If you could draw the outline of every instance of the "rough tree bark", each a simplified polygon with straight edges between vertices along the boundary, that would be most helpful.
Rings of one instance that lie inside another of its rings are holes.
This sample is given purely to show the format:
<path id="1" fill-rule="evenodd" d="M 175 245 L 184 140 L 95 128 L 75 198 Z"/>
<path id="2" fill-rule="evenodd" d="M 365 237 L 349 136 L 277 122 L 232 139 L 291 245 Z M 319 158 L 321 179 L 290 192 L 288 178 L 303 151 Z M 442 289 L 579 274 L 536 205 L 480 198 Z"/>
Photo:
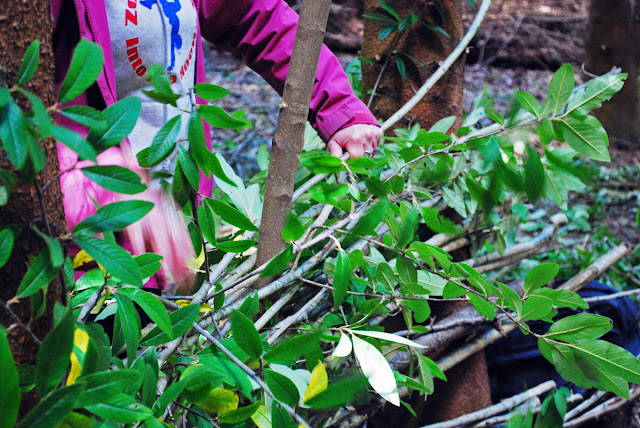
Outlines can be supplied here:
<path id="1" fill-rule="evenodd" d="M 266 183 L 265 198 L 261 223 L 257 257 L 257 266 L 262 265 L 285 248 L 281 233 L 291 206 L 297 168 L 299 161 L 298 156 L 301 152 L 304 144 L 304 134 L 315 77 L 331 2 L 330 0 L 308 0 L 303 3 L 288 74 L 286 81 L 276 130 L 271 151 L 271 158 Z M 256 287 L 260 288 L 269 282 L 264 280 L 256 282 Z"/>
<path id="2" fill-rule="evenodd" d="M 366 20 L 363 41 L 363 55 L 375 60 L 377 64 L 362 63 L 364 91 L 376 88 L 371 104 L 371 109 L 378 118 L 386 119 L 406 103 L 455 48 L 464 35 L 462 23 L 462 0 L 442 1 L 443 13 L 441 17 L 432 2 L 427 0 L 394 0 L 389 2 L 397 11 L 401 19 L 413 13 L 423 20 L 440 26 L 450 37 L 445 36 L 419 23 L 414 24 L 411 29 L 402 33 L 395 33 L 382 40 L 377 39 L 381 27 Z M 391 409 L 379 418 L 370 422 L 371 427 L 384 426 L 392 421 L 403 420 L 403 426 L 420 426 L 421 424 L 451 419 L 457 416 L 480 409 L 491 404 L 486 363 L 484 353 L 478 353 L 447 373 L 449 381 L 438 385 L 435 393 L 426 402 L 415 394 L 410 402 L 420 417 L 416 420 L 403 409 Z M 461 123 L 463 103 L 464 75 L 464 54 L 413 110 L 395 126 L 404 127 L 417 123 L 427 129 L 440 119 L 453 115 L 457 116 L 456 127 Z M 420 61 L 421 67 L 405 59 L 407 81 L 403 81 L 396 64 L 395 55 L 397 51 L 403 52 Z M 454 303 L 433 307 L 433 314 L 440 320 L 461 307 Z M 365 12 L 384 13 L 377 0 L 365 0 Z"/>
<path id="3" fill-rule="evenodd" d="M 463 37 L 461 0 L 442 1 L 443 15 L 442 19 L 430 0 L 395 0 L 388 2 L 395 7 L 401 18 L 414 13 L 424 20 L 438 25 L 447 32 L 450 38 L 417 22 L 410 29 L 399 34 L 395 33 L 382 40 L 377 37 L 382 27 L 366 20 L 363 41 L 363 55 L 374 60 L 378 64 L 362 63 L 363 89 L 372 89 L 377 81 L 382 67 L 387 63 L 376 89 L 376 94 L 370 106 L 374 114 L 381 119 L 387 119 L 414 95 L 414 91 L 418 89 L 455 47 Z M 398 126 L 405 127 L 410 123 L 418 122 L 426 128 L 440 119 L 452 115 L 461 115 L 463 105 L 464 67 L 465 60 L 463 55 L 421 102 Z M 397 68 L 394 51 L 406 53 L 421 63 L 421 67 L 405 59 L 407 81 L 403 81 Z M 365 12 L 384 12 L 376 0 L 365 0 Z"/>
<path id="4" fill-rule="evenodd" d="M 36 320 L 32 319 L 29 299 L 22 299 L 18 304 L 11 304 L 8 311 L 5 303 L 15 296 L 19 285 L 27 269 L 29 258 L 38 254 L 46 243 L 31 229 L 33 225 L 57 238 L 67 232 L 62 203 L 62 196 L 57 178 L 58 168 L 56 145 L 55 140 L 47 139 L 42 144 L 47 157 L 47 165 L 33 184 L 18 183 L 11 195 L 7 205 L 0 207 L 0 229 L 14 224 L 23 230 L 15 239 L 13 252 L 8 262 L 0 271 L 0 323 L 6 327 L 15 362 L 19 365 L 34 365 L 39 347 L 39 342 L 51 328 L 53 303 L 64 295 L 64 285 L 59 275 L 48 287 L 46 313 Z M 40 68 L 26 88 L 41 97 L 46 106 L 55 103 L 54 66 L 52 43 L 52 24 L 49 1 L 43 0 L 4 2 L 0 16 L 0 50 L 3 54 L 0 66 L 0 86 L 9 87 L 13 86 L 24 52 L 34 39 L 40 39 Z M 35 405 L 38 399 L 34 391 L 23 396 L 21 406 L 22 416 Z M 0 168 L 13 170 L 5 154 L 0 152 Z M 54 180 L 42 194 L 37 190 L 50 180 Z M 25 98 L 16 98 L 22 108 L 29 105 Z M 19 324 L 29 327 L 35 338 Z"/>
<path id="5" fill-rule="evenodd" d="M 638 70 L 640 66 L 640 0 L 591 0 L 588 31 L 586 46 L 586 70 L 596 74 L 602 74 L 607 72 L 614 66 L 621 67 L 622 71 L 629 74 L 625 84 L 621 91 L 594 113 L 607 131 L 613 144 L 620 148 L 629 148 L 629 143 L 634 147 L 640 147 L 640 102 L 638 94 Z"/>

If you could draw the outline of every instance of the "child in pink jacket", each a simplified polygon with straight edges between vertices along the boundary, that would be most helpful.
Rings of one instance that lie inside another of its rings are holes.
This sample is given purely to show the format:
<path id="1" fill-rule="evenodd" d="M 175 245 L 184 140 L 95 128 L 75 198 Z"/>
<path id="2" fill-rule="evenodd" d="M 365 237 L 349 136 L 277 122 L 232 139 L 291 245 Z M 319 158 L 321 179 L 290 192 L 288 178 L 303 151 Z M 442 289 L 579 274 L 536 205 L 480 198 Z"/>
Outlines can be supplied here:
<path id="1" fill-rule="evenodd" d="M 241 53 L 246 63 L 281 94 L 284 86 L 294 41 L 298 15 L 281 0 L 52 0 L 52 11 L 55 22 L 54 42 L 57 83 L 61 82 L 68 68 L 73 48 L 82 37 L 101 45 L 104 53 L 104 67 L 94 87 L 68 104 L 105 108 L 126 96 L 138 96 L 143 102 L 141 115 L 128 140 L 101 153 L 97 164 L 133 166 L 135 153 L 150 146 L 154 133 L 169 119 L 189 111 L 197 100 L 192 91 L 193 85 L 206 80 L 201 35 L 220 48 Z M 333 155 L 340 156 L 345 151 L 355 158 L 378 148 L 381 131 L 375 118 L 361 101 L 353 94 L 348 80 L 335 56 L 323 45 L 311 101 L 310 121 Z M 174 282 L 181 283 L 188 274 L 185 261 L 193 255 L 189 237 L 182 223 L 174 221 L 168 210 L 163 210 L 160 193 L 152 178 L 155 172 L 171 172 L 174 165 L 171 157 L 151 171 L 150 189 L 145 196 L 157 203 L 150 215 L 128 231 L 128 238 L 120 243 L 137 254 L 150 250 L 163 255 L 163 271 L 144 286 L 153 288 L 164 288 L 165 274 Z M 78 162 L 77 153 L 58 143 L 58 159 L 62 173 L 61 182 L 66 217 L 71 229 L 84 218 L 95 213 L 94 200 L 103 205 L 115 201 L 116 196 L 87 179 L 78 169 L 88 162 Z M 165 66 L 175 93 L 181 94 L 177 109 L 148 100 L 141 91 L 149 86 L 146 77 L 146 68 L 155 63 Z M 211 195 L 213 180 L 202 175 L 199 193 Z M 84 131 L 82 125 L 60 117 L 59 123 L 80 132 Z M 207 144 L 211 149 L 210 131 L 206 128 Z M 186 134 L 186 120 L 182 120 L 181 134 Z"/>

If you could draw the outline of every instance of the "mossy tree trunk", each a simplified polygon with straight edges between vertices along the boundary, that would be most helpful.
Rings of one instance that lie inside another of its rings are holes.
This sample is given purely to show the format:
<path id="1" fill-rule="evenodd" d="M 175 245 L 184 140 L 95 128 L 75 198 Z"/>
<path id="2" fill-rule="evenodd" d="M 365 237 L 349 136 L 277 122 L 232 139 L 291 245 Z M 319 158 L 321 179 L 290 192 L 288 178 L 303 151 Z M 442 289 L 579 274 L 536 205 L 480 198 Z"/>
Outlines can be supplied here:
<path id="1" fill-rule="evenodd" d="M 12 226 L 15 231 L 14 249 L 8 262 L 0 271 L 0 322 L 8 329 L 8 337 L 16 365 L 35 365 L 39 344 L 52 326 L 52 310 L 55 302 L 64 297 L 64 285 L 60 275 L 49 284 L 46 296 L 47 309 L 43 316 L 36 319 L 32 317 L 30 299 L 26 298 L 7 306 L 7 302 L 14 297 L 32 257 L 38 254 L 45 246 L 44 240 L 33 231 L 32 226 L 55 237 L 61 237 L 67 230 L 63 212 L 62 197 L 57 177 L 58 166 L 55 140 L 47 139 L 42 143 L 48 163 L 33 184 L 25 184 L 19 181 L 9 198 L 8 204 L 0 207 L 0 228 Z M 0 65 L 0 86 L 13 87 L 25 50 L 34 39 L 40 40 L 40 68 L 25 88 L 39 96 L 47 107 L 55 103 L 54 64 L 52 42 L 52 24 L 49 0 L 18 1 L 4 1 L 0 18 L 0 51 L 3 59 Z M 36 404 L 38 399 L 34 391 L 22 396 L 21 410 L 22 416 Z M 0 169 L 13 170 L 5 154 L 0 153 Z M 21 108 L 30 107 L 25 98 L 15 97 Z M 51 180 L 44 193 L 38 190 Z"/>

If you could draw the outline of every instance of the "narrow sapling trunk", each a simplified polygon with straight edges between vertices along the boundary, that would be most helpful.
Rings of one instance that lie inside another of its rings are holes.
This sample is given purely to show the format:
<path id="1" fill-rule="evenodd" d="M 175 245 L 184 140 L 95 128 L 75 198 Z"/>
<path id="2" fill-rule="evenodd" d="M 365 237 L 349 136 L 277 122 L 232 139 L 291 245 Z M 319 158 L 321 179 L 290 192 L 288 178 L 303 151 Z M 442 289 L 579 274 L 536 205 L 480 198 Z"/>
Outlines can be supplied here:
<path id="1" fill-rule="evenodd" d="M 299 159 L 304 143 L 304 134 L 315 77 L 331 1 L 327 0 L 308 0 L 303 3 L 288 74 L 285 85 L 276 131 L 274 136 L 267 179 L 263 212 L 261 222 L 257 259 L 257 265 L 260 266 L 284 249 L 284 242 L 281 236 L 282 229 L 290 209 Z M 267 284 L 264 280 L 257 283 L 256 287 L 260 288 Z"/>

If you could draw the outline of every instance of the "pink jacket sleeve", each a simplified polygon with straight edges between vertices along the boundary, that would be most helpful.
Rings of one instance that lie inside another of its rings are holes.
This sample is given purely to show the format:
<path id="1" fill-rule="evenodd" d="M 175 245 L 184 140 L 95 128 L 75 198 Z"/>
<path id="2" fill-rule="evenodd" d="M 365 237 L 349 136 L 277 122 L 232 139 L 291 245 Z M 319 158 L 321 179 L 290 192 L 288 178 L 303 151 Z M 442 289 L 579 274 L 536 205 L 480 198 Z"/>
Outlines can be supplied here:
<path id="1" fill-rule="evenodd" d="M 283 90 L 295 37 L 298 15 L 282 0 L 203 0 L 200 11 L 201 34 L 208 40 L 223 49 L 240 52 L 249 66 L 258 73 L 281 94 Z M 312 111 L 309 120 L 324 141 L 328 141 L 331 136 L 346 125 L 360 123 L 378 125 L 377 120 L 362 102 L 353 93 L 347 77 L 335 55 L 323 44 L 310 106 Z"/>

